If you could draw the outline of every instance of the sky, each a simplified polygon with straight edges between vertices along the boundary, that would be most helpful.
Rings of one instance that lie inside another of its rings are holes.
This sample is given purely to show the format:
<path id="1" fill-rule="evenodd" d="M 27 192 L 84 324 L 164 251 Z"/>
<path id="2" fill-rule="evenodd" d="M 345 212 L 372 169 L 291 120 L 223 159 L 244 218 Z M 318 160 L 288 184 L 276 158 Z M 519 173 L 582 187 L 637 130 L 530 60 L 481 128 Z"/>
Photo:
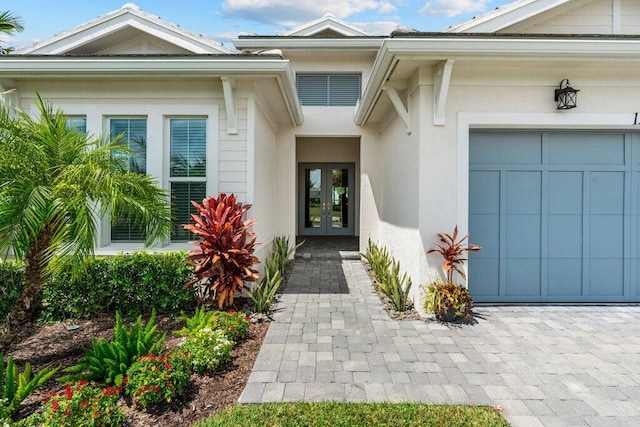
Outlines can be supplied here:
<path id="1" fill-rule="evenodd" d="M 231 46 L 231 41 L 241 32 L 263 35 L 274 35 L 323 16 L 327 13 L 332 13 L 338 18 L 359 26 L 368 32 L 377 35 L 386 35 L 398 26 L 424 31 L 441 31 L 450 26 L 491 10 L 513 0 L 190 0 L 186 1 L 172 0 L 138 0 L 134 1 L 141 9 L 187 29 Z M 75 27 L 121 7 L 127 0 L 0 0 L 0 11 L 9 11 L 22 18 L 25 30 L 10 37 L 0 36 L 2 44 L 19 48 L 29 46 L 38 41 L 49 38 L 55 34 Z"/>

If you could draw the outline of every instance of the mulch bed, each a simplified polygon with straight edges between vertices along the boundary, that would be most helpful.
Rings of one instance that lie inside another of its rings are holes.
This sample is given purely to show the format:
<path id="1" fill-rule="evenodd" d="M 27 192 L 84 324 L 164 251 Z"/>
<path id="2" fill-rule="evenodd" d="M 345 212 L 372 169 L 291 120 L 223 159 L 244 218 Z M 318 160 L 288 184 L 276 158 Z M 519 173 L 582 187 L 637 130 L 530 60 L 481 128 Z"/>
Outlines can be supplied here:
<path id="1" fill-rule="evenodd" d="M 126 398 L 120 400 L 120 405 L 127 417 L 126 427 L 152 426 L 156 427 L 175 426 L 189 426 L 200 420 L 211 416 L 236 403 L 245 386 L 269 325 L 268 323 L 253 323 L 250 328 L 248 336 L 233 349 L 231 362 L 222 367 L 209 376 L 193 375 L 184 395 L 179 397 L 171 403 L 149 408 L 145 411 L 139 410 Z M 74 365 L 84 353 L 83 349 L 90 346 L 92 338 L 111 338 L 116 323 L 113 316 L 73 322 L 69 321 L 45 326 L 27 325 L 21 330 L 17 339 L 10 345 L 5 354 L 12 354 L 17 365 L 21 367 L 27 362 L 31 363 L 34 373 L 44 365 L 59 366 L 63 368 Z M 61 390 L 61 384 L 51 379 L 40 389 L 25 400 L 21 406 L 19 417 L 25 417 L 40 409 L 40 400 L 46 396 L 46 392 Z M 182 338 L 171 334 L 173 330 L 179 329 L 184 325 L 180 320 L 166 316 L 158 316 L 156 322 L 158 331 L 167 331 L 165 349 L 176 348 Z M 70 331 L 66 328 L 74 323 L 78 325 L 78 329 Z"/>

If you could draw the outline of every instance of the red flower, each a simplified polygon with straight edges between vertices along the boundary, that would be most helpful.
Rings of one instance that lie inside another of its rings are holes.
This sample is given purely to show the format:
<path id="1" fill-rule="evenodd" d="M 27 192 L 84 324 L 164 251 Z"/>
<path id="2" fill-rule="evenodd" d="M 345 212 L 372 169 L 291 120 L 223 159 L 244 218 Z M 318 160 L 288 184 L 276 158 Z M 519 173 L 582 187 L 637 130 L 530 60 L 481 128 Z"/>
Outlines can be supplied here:
<path id="1" fill-rule="evenodd" d="M 52 403 L 52 409 L 54 412 L 59 409 L 59 404 L 57 400 L 54 400 Z"/>
<path id="2" fill-rule="evenodd" d="M 68 383 L 66 386 L 65 384 L 64 394 L 67 400 L 71 400 L 72 398 L 73 392 L 70 385 Z"/>

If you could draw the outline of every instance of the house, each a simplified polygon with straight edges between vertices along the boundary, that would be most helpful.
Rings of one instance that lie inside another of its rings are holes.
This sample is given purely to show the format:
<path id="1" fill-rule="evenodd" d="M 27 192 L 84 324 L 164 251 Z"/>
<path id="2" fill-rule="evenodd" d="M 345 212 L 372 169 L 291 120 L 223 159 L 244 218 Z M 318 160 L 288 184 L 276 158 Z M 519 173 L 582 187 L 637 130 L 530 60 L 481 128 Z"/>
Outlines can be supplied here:
<path id="1" fill-rule="evenodd" d="M 425 253 L 435 242 L 435 233 L 451 231 L 456 224 L 484 249 L 471 257 L 467 283 L 476 302 L 640 302 L 640 103 L 640 3 L 633 0 L 519 0 L 437 34 L 400 29 L 387 37 L 371 36 L 359 28 L 328 15 L 278 36 L 241 36 L 232 50 L 129 5 L 0 60 L 0 88 L 5 102 L 30 110 L 36 91 L 66 112 L 76 125 L 92 133 L 123 134 L 137 153 L 134 160 L 173 195 L 173 211 L 180 222 L 188 220 L 189 200 L 230 191 L 251 204 L 259 239 L 268 244 L 275 235 L 358 235 L 363 250 L 369 238 L 386 246 L 418 285 L 436 277 L 441 260 Z M 112 228 L 104 218 L 96 252 L 107 253 L 143 248 L 137 234 L 124 223 Z M 559 109 L 556 92 L 569 86 L 578 90 L 577 108 Z M 177 231 L 161 250 L 186 249 L 188 236 Z M 413 299 L 420 299 L 420 286 L 414 286 Z"/>

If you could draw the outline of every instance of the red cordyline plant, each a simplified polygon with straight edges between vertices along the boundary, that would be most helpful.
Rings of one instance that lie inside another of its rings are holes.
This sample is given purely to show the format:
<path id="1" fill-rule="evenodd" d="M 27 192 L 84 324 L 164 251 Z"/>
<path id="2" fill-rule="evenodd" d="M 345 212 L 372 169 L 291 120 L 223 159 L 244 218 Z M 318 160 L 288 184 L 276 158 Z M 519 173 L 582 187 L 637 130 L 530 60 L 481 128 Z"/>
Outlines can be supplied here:
<path id="1" fill-rule="evenodd" d="M 203 299 L 209 297 L 217 298 L 217 305 L 221 309 L 234 303 L 234 293 L 245 288 L 245 281 L 254 283 L 258 278 L 258 272 L 251 267 L 259 263 L 258 257 L 253 256 L 256 239 L 249 229 L 255 222 L 254 218 L 243 220 L 246 213 L 252 205 L 238 203 L 234 194 L 227 195 L 222 192 L 217 198 L 209 197 L 203 200 L 202 204 L 191 201 L 198 213 L 190 215 L 194 223 L 182 226 L 198 236 L 200 240 L 193 243 L 200 248 L 189 252 L 188 259 L 194 266 L 195 278 L 184 286 L 197 286 L 197 292 Z"/>
<path id="2" fill-rule="evenodd" d="M 465 245 L 465 240 L 470 236 L 468 234 L 458 240 L 458 228 L 456 224 L 452 235 L 441 233 L 437 234 L 441 243 L 434 249 L 429 250 L 427 253 L 437 252 L 443 256 L 444 260 L 443 268 L 446 273 L 447 283 L 453 283 L 453 275 L 456 271 L 464 281 L 466 276 L 460 267 L 468 260 L 464 256 L 471 251 L 478 251 L 482 249 L 480 246 L 469 243 Z"/>

